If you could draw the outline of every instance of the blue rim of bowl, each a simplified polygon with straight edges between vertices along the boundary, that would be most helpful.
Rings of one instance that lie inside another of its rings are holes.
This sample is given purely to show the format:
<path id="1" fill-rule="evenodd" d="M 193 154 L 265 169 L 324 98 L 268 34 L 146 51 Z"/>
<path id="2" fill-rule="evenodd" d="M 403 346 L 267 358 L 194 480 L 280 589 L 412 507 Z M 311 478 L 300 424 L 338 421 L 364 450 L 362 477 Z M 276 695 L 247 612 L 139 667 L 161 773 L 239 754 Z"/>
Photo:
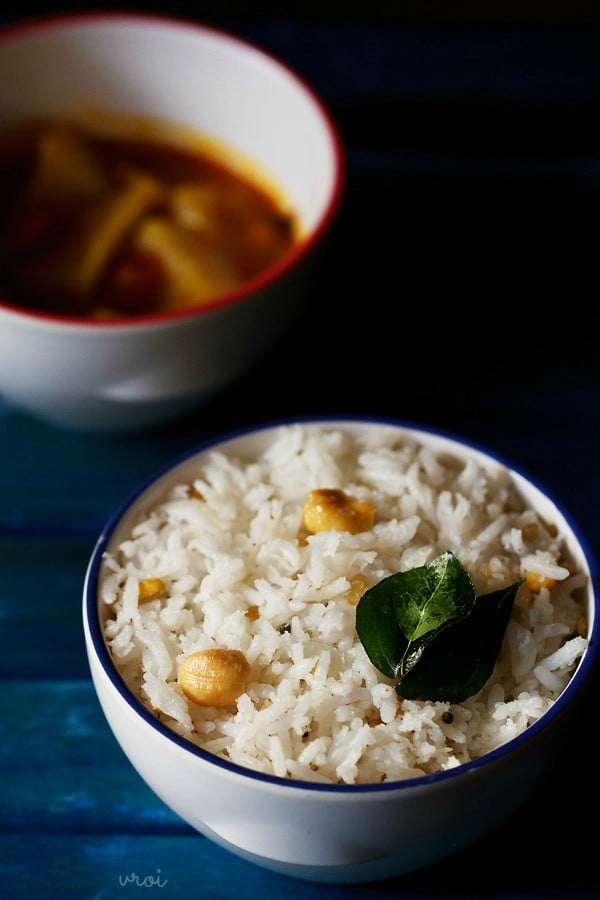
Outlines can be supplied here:
<path id="1" fill-rule="evenodd" d="M 92 645 L 106 676 L 128 706 L 148 724 L 168 740 L 202 760 L 244 778 L 298 790 L 306 790 L 321 793 L 381 793 L 414 789 L 435 782 L 442 782 L 473 773 L 517 752 L 523 745 L 531 743 L 560 717 L 575 697 L 583 692 L 589 681 L 599 654 L 597 632 L 600 627 L 600 615 L 596 614 L 595 586 L 598 582 L 598 565 L 594 554 L 571 517 L 549 492 L 520 468 L 516 468 L 504 457 L 492 452 L 482 445 L 452 433 L 415 422 L 390 417 L 336 414 L 268 420 L 218 434 L 201 442 L 170 460 L 152 474 L 125 500 L 108 520 L 97 541 L 89 561 L 84 586 L 84 617 L 89 629 Z M 374 783 L 346 784 L 325 784 L 263 773 L 230 761 L 202 749 L 158 720 L 126 684 L 114 664 L 103 634 L 98 601 L 98 580 L 103 554 L 118 523 L 142 494 L 171 471 L 191 458 L 235 439 L 293 424 L 332 426 L 343 423 L 381 425 L 449 440 L 464 450 L 480 453 L 523 479 L 545 496 L 562 515 L 577 541 L 590 570 L 590 586 L 594 599 L 594 620 L 588 635 L 588 647 L 569 682 L 547 711 L 523 732 L 479 757 L 448 770 L 407 779 Z"/>

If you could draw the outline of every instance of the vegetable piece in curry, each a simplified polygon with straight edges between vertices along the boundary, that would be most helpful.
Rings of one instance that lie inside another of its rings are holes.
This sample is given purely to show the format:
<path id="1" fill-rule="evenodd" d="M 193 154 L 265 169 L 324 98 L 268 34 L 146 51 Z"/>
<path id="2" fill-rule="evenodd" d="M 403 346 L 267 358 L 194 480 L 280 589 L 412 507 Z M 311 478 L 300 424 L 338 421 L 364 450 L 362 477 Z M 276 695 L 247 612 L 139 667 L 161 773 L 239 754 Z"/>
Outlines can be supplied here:
<path id="1" fill-rule="evenodd" d="M 279 261 L 297 241 L 297 220 L 269 191 L 199 151 L 149 139 L 101 136 L 67 122 L 53 121 L 33 124 L 4 144 L 0 153 L 0 295 L 14 305 L 47 312 L 103 319 L 152 313 L 205 303 L 237 288 Z"/>

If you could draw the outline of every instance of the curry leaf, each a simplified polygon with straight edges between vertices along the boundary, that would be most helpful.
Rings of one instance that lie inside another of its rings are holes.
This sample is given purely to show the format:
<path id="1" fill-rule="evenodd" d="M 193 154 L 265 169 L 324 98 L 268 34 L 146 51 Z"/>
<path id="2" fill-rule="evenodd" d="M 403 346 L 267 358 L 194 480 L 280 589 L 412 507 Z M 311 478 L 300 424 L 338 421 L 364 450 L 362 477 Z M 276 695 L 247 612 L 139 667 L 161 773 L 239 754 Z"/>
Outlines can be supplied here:
<path id="1" fill-rule="evenodd" d="M 396 681 L 396 691 L 404 697 L 457 702 L 478 692 L 492 674 L 510 617 L 517 590 L 522 581 L 477 599 L 474 586 L 467 572 L 454 554 L 448 551 L 426 565 L 387 577 L 364 593 L 356 610 L 356 630 L 369 659 L 384 675 Z"/>
<path id="2" fill-rule="evenodd" d="M 426 565 L 392 575 L 384 579 L 365 592 L 357 607 L 356 620 L 357 633 L 371 661 L 384 674 L 391 678 L 403 677 L 418 661 L 424 648 L 440 629 L 445 627 L 452 621 L 467 614 L 475 603 L 475 589 L 468 575 L 454 554 L 448 551 Z"/>
<path id="3" fill-rule="evenodd" d="M 396 619 L 408 643 L 399 667 L 400 675 L 404 676 L 418 661 L 425 647 L 441 629 L 447 627 L 451 622 L 468 614 L 475 604 L 476 592 L 469 575 L 453 553 L 447 551 L 426 565 L 392 576 L 394 596 L 393 602 Z"/>
<path id="4" fill-rule="evenodd" d="M 458 703 L 477 693 L 492 676 L 511 614 L 520 580 L 506 588 L 478 597 L 471 613 L 437 634 L 423 653 L 419 665 L 413 668 L 396 687 L 397 692 L 407 699 L 420 699 Z"/>
<path id="5" fill-rule="evenodd" d="M 380 672 L 390 678 L 396 678 L 399 666 L 407 647 L 408 643 L 398 626 L 394 611 L 394 602 L 395 594 L 390 576 L 364 593 L 358 605 L 356 613 L 356 629 L 360 639 L 371 661 Z"/>

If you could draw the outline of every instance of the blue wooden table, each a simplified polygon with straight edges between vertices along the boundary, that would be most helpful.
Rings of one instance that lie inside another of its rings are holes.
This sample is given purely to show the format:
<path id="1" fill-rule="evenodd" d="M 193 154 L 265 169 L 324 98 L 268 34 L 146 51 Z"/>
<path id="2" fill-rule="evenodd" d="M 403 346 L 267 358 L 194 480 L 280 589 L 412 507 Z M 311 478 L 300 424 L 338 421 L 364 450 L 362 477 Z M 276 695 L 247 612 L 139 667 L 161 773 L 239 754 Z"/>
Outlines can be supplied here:
<path id="1" fill-rule="evenodd" d="M 195 833 L 163 805 L 132 769 L 108 729 L 92 689 L 83 642 L 80 606 L 85 567 L 97 536 L 108 517 L 140 482 L 173 456 L 213 434 L 272 417 L 344 412 L 391 416 L 458 434 L 505 458 L 548 490 L 568 512 L 594 554 L 600 556 L 600 389 L 597 226 L 600 189 L 600 147 L 596 132 L 600 95 L 600 32 L 597 25 L 413 21 L 390 15 L 336 16 L 310 4 L 303 14 L 235 15 L 210 18 L 280 56 L 312 83 L 332 109 L 346 145 L 348 178 L 342 211 L 322 260 L 319 279 L 298 322 L 264 360 L 220 397 L 170 428 L 126 437 L 94 437 L 60 430 L 0 404 L 0 896 L 4 898 L 109 898 L 157 894 L 179 898 L 284 898 L 401 897 L 413 900 L 488 898 L 581 900 L 600 896 L 595 819 L 599 798 L 598 755 L 584 720 L 553 775 L 517 814 L 478 844 L 431 868 L 376 885 L 326 886 L 288 879 L 244 862 Z M 337 348 L 331 353 L 309 351 L 320 343 Z"/>

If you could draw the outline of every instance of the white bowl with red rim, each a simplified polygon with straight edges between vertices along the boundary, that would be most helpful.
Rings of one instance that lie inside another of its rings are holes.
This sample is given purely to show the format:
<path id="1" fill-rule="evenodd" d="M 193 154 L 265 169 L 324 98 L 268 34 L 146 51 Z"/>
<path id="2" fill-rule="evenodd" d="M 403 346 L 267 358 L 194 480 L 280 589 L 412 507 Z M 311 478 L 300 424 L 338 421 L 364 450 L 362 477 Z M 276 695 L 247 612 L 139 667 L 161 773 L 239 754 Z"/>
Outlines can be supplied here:
<path id="1" fill-rule="evenodd" d="M 245 159 L 274 183 L 298 216 L 301 238 L 283 260 L 235 291 L 202 306 L 108 322 L 38 312 L 17 306 L 0 294 L 0 394 L 17 407 L 59 425 L 89 431 L 128 431 L 160 424 L 207 401 L 246 371 L 286 330 L 306 297 L 318 253 L 338 210 L 344 179 L 344 157 L 339 133 L 325 105 L 309 85 L 284 63 L 239 37 L 190 21 L 144 14 L 90 13 L 54 16 L 8 26 L 0 30 L 0 132 L 32 117 L 89 115 L 96 108 L 107 114 L 139 117 L 203 135 Z"/>

